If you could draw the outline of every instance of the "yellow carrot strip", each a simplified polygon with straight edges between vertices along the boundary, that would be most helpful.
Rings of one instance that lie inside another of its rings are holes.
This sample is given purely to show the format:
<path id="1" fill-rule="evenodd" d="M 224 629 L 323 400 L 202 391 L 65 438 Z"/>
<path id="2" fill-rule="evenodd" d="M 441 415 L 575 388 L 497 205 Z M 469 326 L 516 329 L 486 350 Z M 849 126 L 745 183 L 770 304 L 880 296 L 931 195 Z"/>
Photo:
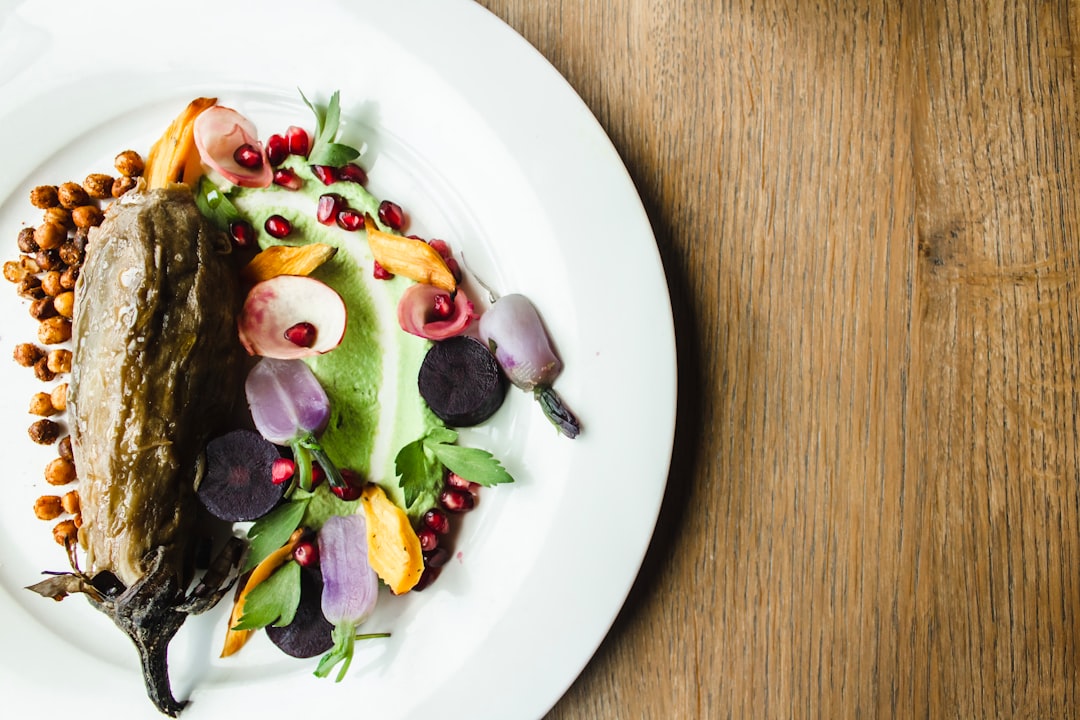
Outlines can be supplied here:
<path id="1" fill-rule="evenodd" d="M 204 98 L 193 99 L 170 124 L 163 134 L 151 147 L 146 159 L 144 177 L 149 188 L 160 188 L 172 183 L 186 182 L 190 185 L 201 175 L 201 166 L 194 143 L 193 132 L 194 121 L 199 114 L 216 103 L 216 98 Z"/>
<path id="2" fill-rule="evenodd" d="M 413 588 L 419 580 L 424 570 L 424 562 L 419 539 L 406 513 L 386 496 L 382 488 L 375 484 L 368 484 L 361 493 L 362 506 L 367 524 L 369 564 L 395 594 L 401 594 Z"/>
<path id="3" fill-rule="evenodd" d="M 247 597 L 252 590 L 267 579 L 282 565 L 290 559 L 295 548 L 303 534 L 303 529 L 297 529 L 292 534 L 286 544 L 259 562 L 251 572 L 242 590 L 236 599 L 230 616 L 224 646 L 220 657 L 227 657 L 238 651 L 247 641 L 254 630 L 233 630 L 242 616 Z"/>
<path id="4" fill-rule="evenodd" d="M 370 249 L 376 261 L 388 272 L 406 277 L 418 282 L 431 285 L 452 293 L 456 291 L 456 281 L 453 274 L 439 253 L 431 245 L 424 241 L 388 233 L 379 230 L 370 215 L 365 215 L 365 228 Z"/>
<path id="5" fill-rule="evenodd" d="M 336 247 L 320 243 L 310 243 L 302 246 L 275 245 L 258 252 L 241 271 L 241 277 L 244 282 L 252 285 L 279 275 L 309 275 L 322 264 L 334 256 L 337 251 Z"/>

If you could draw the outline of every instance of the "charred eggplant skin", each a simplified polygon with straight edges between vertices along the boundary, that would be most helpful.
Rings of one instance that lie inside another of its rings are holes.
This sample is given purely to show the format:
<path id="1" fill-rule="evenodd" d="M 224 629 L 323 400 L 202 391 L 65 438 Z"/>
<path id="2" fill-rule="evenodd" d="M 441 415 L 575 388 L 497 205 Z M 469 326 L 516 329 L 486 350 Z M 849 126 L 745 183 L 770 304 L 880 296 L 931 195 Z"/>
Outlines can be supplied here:
<path id="1" fill-rule="evenodd" d="M 77 471 L 83 520 L 78 542 L 86 551 L 85 579 L 114 575 L 125 589 L 115 597 L 90 596 L 92 601 L 132 638 L 140 653 L 149 696 L 161 712 L 175 716 L 184 705 L 172 696 L 167 670 L 167 645 L 188 613 L 203 611 L 215 603 L 222 592 L 206 588 L 196 597 L 183 594 L 190 581 L 198 504 L 194 491 L 200 455 L 209 436 L 230 419 L 243 371 L 244 354 L 236 335 L 235 316 L 241 300 L 236 273 L 228 258 L 229 240 L 199 213 L 189 188 L 179 185 L 128 194 L 112 205 L 102 225 L 90 234 L 85 261 L 77 283 L 73 325 L 73 358 L 69 402 L 73 454 Z"/>

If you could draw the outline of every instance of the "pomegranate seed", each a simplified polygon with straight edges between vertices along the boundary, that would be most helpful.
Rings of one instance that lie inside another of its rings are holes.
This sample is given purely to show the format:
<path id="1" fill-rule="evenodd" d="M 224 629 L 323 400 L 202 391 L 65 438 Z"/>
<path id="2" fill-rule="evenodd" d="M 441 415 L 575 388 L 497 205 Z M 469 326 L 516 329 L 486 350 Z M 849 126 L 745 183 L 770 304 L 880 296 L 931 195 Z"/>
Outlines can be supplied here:
<path id="1" fill-rule="evenodd" d="M 295 462 L 288 458 L 281 457 L 275 460 L 272 465 L 271 474 L 271 479 L 274 484 L 282 484 L 288 481 L 294 476 L 296 468 Z"/>
<path id="2" fill-rule="evenodd" d="M 386 270 L 378 261 L 374 261 L 373 270 L 373 277 L 382 280 L 388 280 L 393 278 L 394 274 Z"/>
<path id="3" fill-rule="evenodd" d="M 337 218 L 337 224 L 342 228 L 349 231 L 356 231 L 364 226 L 364 219 L 361 213 L 351 208 L 345 208 L 338 213 Z"/>
<path id="4" fill-rule="evenodd" d="M 317 204 L 316 217 L 319 222 L 328 226 L 333 224 L 336 220 L 340 212 L 346 207 L 345 202 L 343 197 L 334 193 L 327 193 L 320 196 Z"/>
<path id="5" fill-rule="evenodd" d="M 443 259 L 446 260 L 450 258 L 452 254 L 449 245 L 444 240 L 438 239 L 433 239 L 427 242 L 432 248 L 436 250 Z"/>
<path id="6" fill-rule="evenodd" d="M 277 134 L 273 134 L 267 139 L 266 148 L 267 161 L 273 166 L 279 165 L 285 160 L 289 153 L 289 147 L 288 142 L 284 136 Z"/>
<path id="7" fill-rule="evenodd" d="M 358 165 L 354 163 L 348 163 L 338 169 L 338 180 L 353 182 L 363 185 L 367 182 L 367 176 L 365 171 Z"/>
<path id="8" fill-rule="evenodd" d="M 465 490 L 471 490 L 471 482 L 452 472 L 447 472 L 445 479 L 446 484 L 453 487 Z"/>
<path id="9" fill-rule="evenodd" d="M 439 496 L 439 503 L 447 510 L 457 513 L 466 512 L 474 508 L 475 503 L 475 499 L 469 491 L 453 487 L 448 487 L 443 489 Z"/>
<path id="10" fill-rule="evenodd" d="M 401 230 L 405 223 L 405 217 L 402 208 L 394 202 L 383 200 L 378 207 L 378 217 L 384 224 L 395 230 Z"/>
<path id="11" fill-rule="evenodd" d="M 423 572 L 419 580 L 412 589 L 414 591 L 421 592 L 431 585 L 437 578 L 441 572 L 441 568 L 437 567 L 426 567 Z"/>
<path id="12" fill-rule="evenodd" d="M 449 294 L 443 293 L 439 293 L 434 297 L 433 306 L 433 311 L 435 316 L 441 318 L 448 318 L 453 314 L 454 308 L 454 304 Z"/>
<path id="13" fill-rule="evenodd" d="M 340 472 L 343 479 L 346 483 L 344 487 L 332 486 L 331 489 L 336 496 L 346 501 L 356 500 L 360 497 L 362 490 L 362 482 L 359 474 L 352 470 L 343 468 Z"/>
<path id="14" fill-rule="evenodd" d="M 316 328 L 312 323 L 306 321 L 297 323 L 291 326 L 284 331 L 285 338 L 290 342 L 300 347 L 312 347 L 315 342 L 317 333 Z"/>
<path id="15" fill-rule="evenodd" d="M 450 558 L 450 552 L 444 547 L 439 547 L 432 551 L 424 554 L 425 567 L 436 569 L 440 568 L 446 564 Z"/>
<path id="16" fill-rule="evenodd" d="M 332 184 L 338 180 L 338 174 L 337 169 L 331 166 L 323 165 L 311 165 L 310 168 L 313 173 L 324 185 L 328 185 Z"/>
<path id="17" fill-rule="evenodd" d="M 286 136 L 289 152 L 299 156 L 307 156 L 310 149 L 310 143 L 309 136 L 305 129 L 297 126 L 289 126 L 286 131 Z"/>
<path id="18" fill-rule="evenodd" d="M 264 225 L 265 231 L 273 237 L 278 239 L 286 237 L 291 233 L 292 229 L 291 223 L 284 217 L 275 214 L 270 216 L 266 221 Z"/>
<path id="19" fill-rule="evenodd" d="M 245 143 L 238 147 L 234 152 L 234 160 L 243 167 L 249 169 L 257 169 L 263 166 L 263 156 L 261 151 L 251 144 Z"/>
<path id="20" fill-rule="evenodd" d="M 422 551 L 427 552 L 435 550 L 439 542 L 437 534 L 432 530 L 428 528 L 423 528 L 417 532 L 417 534 Z"/>
<path id="21" fill-rule="evenodd" d="M 312 567 L 318 564 L 319 557 L 318 546 L 313 542 L 309 540 L 302 540 L 294 547 L 292 555 L 300 567 Z"/>
<path id="22" fill-rule="evenodd" d="M 248 222 L 244 220 L 236 220 L 229 223 L 229 233 L 235 245 L 239 248 L 247 248 L 255 245 L 255 231 L 252 225 Z"/>
<path id="23" fill-rule="evenodd" d="M 446 265 L 451 272 L 455 280 L 455 282 L 460 283 L 463 277 L 459 264 L 455 258 L 450 257 L 445 260 Z"/>
<path id="24" fill-rule="evenodd" d="M 311 488 L 313 489 L 319 485 L 324 481 L 326 476 L 324 471 L 321 466 L 317 464 L 313 464 L 312 469 L 312 479 Z"/>
<path id="25" fill-rule="evenodd" d="M 425 527 L 441 535 L 445 535 L 450 530 L 450 522 L 448 516 L 442 511 L 437 508 L 432 508 L 423 515 L 422 520 Z"/>
<path id="26" fill-rule="evenodd" d="M 275 171 L 273 177 L 273 182 L 277 185 L 293 191 L 298 190 L 302 187 L 303 181 L 295 171 L 289 168 L 282 168 Z"/>

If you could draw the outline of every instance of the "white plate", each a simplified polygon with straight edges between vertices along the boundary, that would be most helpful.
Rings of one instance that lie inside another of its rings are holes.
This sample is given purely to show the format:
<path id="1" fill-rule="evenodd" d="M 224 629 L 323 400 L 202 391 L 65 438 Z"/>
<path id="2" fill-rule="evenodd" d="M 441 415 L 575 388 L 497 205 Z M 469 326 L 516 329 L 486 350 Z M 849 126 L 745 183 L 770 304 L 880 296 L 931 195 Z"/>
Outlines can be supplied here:
<path id="1" fill-rule="evenodd" d="M 366 139 L 373 190 L 408 207 L 422 230 L 443 237 L 464 253 L 469 268 L 500 288 L 530 295 L 543 314 L 567 366 L 556 387 L 582 420 L 585 432 L 575 441 L 556 436 L 527 395 L 515 391 L 491 425 L 471 439 L 502 457 L 519 482 L 484 494 L 480 507 L 465 518 L 454 561 L 425 593 L 385 599 L 367 628 L 392 631 L 392 638 L 361 645 L 346 680 L 339 684 L 312 678 L 313 663 L 283 657 L 260 636 L 232 660 L 218 659 L 225 607 L 187 622 L 171 645 L 171 671 L 176 696 L 192 700 L 183 718 L 316 716 L 343 708 L 369 718 L 534 718 L 542 716 L 572 683 L 607 633 L 638 571 L 653 529 L 669 467 L 675 410 L 675 350 L 669 300 L 655 242 L 635 189 L 610 142 L 580 99 L 536 51 L 486 10 L 463 0 L 415 0 L 395 3 L 262 3 L 246 13 L 239 3 L 188 2 L 165 12 L 153 3 L 129 3 L 108 12 L 88 3 L 18 3 L 0 18 L 0 132 L 5 148 L 0 184 L 0 240 L 11 257 L 18 228 L 37 219 L 26 198 L 31 187 L 109 170 L 114 153 L 129 146 L 143 151 L 191 97 L 214 94 L 254 118 L 264 136 L 290 123 L 311 125 L 296 88 L 323 101 L 340 88 L 348 136 Z M 45 487 L 40 472 L 55 451 L 26 441 L 28 397 L 41 387 L 28 370 L 3 361 L 0 382 L 7 392 L 1 421 L 8 451 L 4 503 L 0 504 L 0 691 L 5 707 L 77 712 L 82 718 L 157 717 L 144 695 L 133 648 L 118 630 L 80 598 L 49 602 L 23 590 L 44 569 L 64 569 L 63 555 L 29 508 Z M 2 351 L 34 337 L 34 324 L 11 289 L 0 294 Z"/>

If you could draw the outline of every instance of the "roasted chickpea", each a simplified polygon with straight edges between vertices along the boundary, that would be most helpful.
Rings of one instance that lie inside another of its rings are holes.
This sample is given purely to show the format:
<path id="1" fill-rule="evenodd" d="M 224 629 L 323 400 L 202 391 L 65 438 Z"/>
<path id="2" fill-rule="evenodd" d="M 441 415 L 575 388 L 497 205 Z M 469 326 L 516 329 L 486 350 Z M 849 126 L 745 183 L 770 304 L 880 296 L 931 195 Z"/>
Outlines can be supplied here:
<path id="1" fill-rule="evenodd" d="M 42 382 L 49 382 L 55 379 L 56 374 L 48 368 L 47 356 L 43 355 L 33 366 L 35 377 Z"/>
<path id="2" fill-rule="evenodd" d="M 64 511 L 74 515 L 79 514 L 81 509 L 80 497 L 77 490 L 73 490 L 66 493 L 61 499 L 61 504 Z"/>
<path id="3" fill-rule="evenodd" d="M 41 286 L 46 295 L 53 297 L 65 291 L 60 284 L 61 272 L 55 270 L 51 270 L 44 273 L 40 276 Z"/>
<path id="4" fill-rule="evenodd" d="M 51 345 L 65 342 L 71 338 L 71 321 L 66 318 L 57 316 L 46 319 L 41 322 L 38 327 L 38 338 L 41 343 L 47 345 Z"/>
<path id="5" fill-rule="evenodd" d="M 34 233 L 34 239 L 40 250 L 52 250 L 57 248 L 67 240 L 67 229 L 58 223 L 50 222 L 40 224 Z"/>
<path id="6" fill-rule="evenodd" d="M 17 242 L 20 252 L 32 254 L 38 251 L 39 247 L 34 239 L 35 229 L 30 227 L 24 227 L 19 232 Z"/>
<path id="7" fill-rule="evenodd" d="M 36 258 L 36 253 L 34 256 L 24 255 L 19 259 L 19 264 L 25 269 L 27 273 L 34 274 L 40 273 L 42 269 Z"/>
<path id="8" fill-rule="evenodd" d="M 35 515 L 38 519 L 47 520 L 53 520 L 63 514 L 64 510 L 61 497 L 56 495 L 46 495 L 40 497 L 35 501 L 34 508 Z"/>
<path id="9" fill-rule="evenodd" d="M 15 283 L 21 283 L 29 273 L 20 262 L 12 260 L 13 261 L 6 261 L 3 266 L 3 276 L 9 281 Z"/>
<path id="10" fill-rule="evenodd" d="M 90 198 L 87 192 L 80 184 L 73 182 L 66 182 L 58 187 L 58 198 L 61 206 L 70 210 L 80 206 L 86 205 L 90 202 Z"/>
<path id="11" fill-rule="evenodd" d="M 30 195 L 30 201 L 33 206 L 43 209 L 57 206 L 59 204 L 58 189 L 55 185 L 39 185 L 31 190 Z"/>
<path id="12" fill-rule="evenodd" d="M 92 173 L 86 177 L 83 183 L 83 187 L 91 198 L 98 199 L 106 199 L 111 197 L 111 192 L 114 179 L 111 175 L 100 173 Z"/>
<path id="13" fill-rule="evenodd" d="M 74 290 L 79 274 L 79 266 L 72 265 L 65 269 L 61 274 L 60 278 L 61 286 L 66 290 Z"/>
<path id="14" fill-rule="evenodd" d="M 88 228 L 100 225 L 104 218 L 103 212 L 97 207 L 93 205 L 81 205 L 72 209 L 72 219 L 76 227 L 81 228 Z"/>
<path id="15" fill-rule="evenodd" d="M 44 392 L 38 392 L 32 396 L 29 408 L 30 414 L 36 415 L 42 417 L 48 417 L 56 414 L 57 410 L 53 404 L 51 394 Z"/>
<path id="16" fill-rule="evenodd" d="M 145 169 L 144 161 L 140 155 L 133 150 L 127 150 L 120 153 L 115 157 L 114 162 L 115 167 L 120 174 L 126 177 L 134 177 L 141 176 Z"/>
<path id="17" fill-rule="evenodd" d="M 62 546 L 67 547 L 77 542 L 78 528 L 74 519 L 67 519 L 58 523 L 53 530 L 53 536 L 55 541 Z"/>
<path id="18" fill-rule="evenodd" d="M 40 359 L 45 357 L 45 351 L 31 343 L 21 343 L 15 347 L 13 355 L 14 359 L 20 366 L 27 367 L 32 367 Z"/>
<path id="19" fill-rule="evenodd" d="M 111 193 L 114 198 L 118 198 L 134 188 L 136 184 L 136 180 L 132 177 L 124 176 L 119 176 L 115 181 L 112 188 Z"/>
<path id="20" fill-rule="evenodd" d="M 43 250 L 38 251 L 32 258 L 33 261 L 39 269 L 38 271 L 58 270 L 62 269 L 63 264 L 59 257 L 57 250 Z"/>
<path id="21" fill-rule="evenodd" d="M 45 293 L 41 286 L 41 281 L 38 276 L 27 274 L 19 284 L 18 293 L 20 296 L 31 300 L 35 300 L 44 297 Z"/>
<path id="22" fill-rule="evenodd" d="M 61 457 L 57 457 L 49 462 L 45 470 L 45 480 L 52 485 L 64 485 L 68 484 L 76 479 L 76 471 L 73 462 Z"/>
<path id="23" fill-rule="evenodd" d="M 69 229 L 73 228 L 74 224 L 69 210 L 63 207 L 57 206 L 45 210 L 43 217 L 43 223 L 54 223 Z"/>
<path id="24" fill-rule="evenodd" d="M 68 241 L 63 244 L 57 249 L 57 253 L 61 261 L 69 267 L 81 264 L 83 257 L 83 252 L 75 241 Z"/>
<path id="25" fill-rule="evenodd" d="M 50 351 L 47 357 L 47 362 L 49 369 L 58 374 L 67 373 L 71 371 L 72 352 L 66 349 L 55 349 Z"/>
<path id="26" fill-rule="evenodd" d="M 63 411 L 66 409 L 68 384 L 64 383 L 54 387 L 50 394 L 50 399 L 53 406 L 59 411 Z M 61 456 L 64 456 L 64 446 L 66 445 L 70 454 L 70 446 L 71 442 L 70 437 L 65 437 L 61 442 Z"/>
<path id="27" fill-rule="evenodd" d="M 53 306 L 57 313 L 61 316 L 69 319 L 73 317 L 74 295 L 73 291 L 67 290 L 57 295 L 53 300 Z"/>
<path id="28" fill-rule="evenodd" d="M 72 452 L 71 439 L 70 435 L 63 437 L 58 444 L 58 454 L 63 459 L 73 462 L 73 456 Z"/>
<path id="29" fill-rule="evenodd" d="M 57 439 L 59 435 L 60 426 L 54 421 L 47 419 L 41 419 L 32 423 L 28 429 L 28 433 L 30 437 L 35 443 L 47 445 L 54 443 Z"/>
<path id="30" fill-rule="evenodd" d="M 36 320 L 42 321 L 56 316 L 57 312 L 55 308 L 51 297 L 46 296 L 35 300 L 29 305 L 29 314 Z"/>

